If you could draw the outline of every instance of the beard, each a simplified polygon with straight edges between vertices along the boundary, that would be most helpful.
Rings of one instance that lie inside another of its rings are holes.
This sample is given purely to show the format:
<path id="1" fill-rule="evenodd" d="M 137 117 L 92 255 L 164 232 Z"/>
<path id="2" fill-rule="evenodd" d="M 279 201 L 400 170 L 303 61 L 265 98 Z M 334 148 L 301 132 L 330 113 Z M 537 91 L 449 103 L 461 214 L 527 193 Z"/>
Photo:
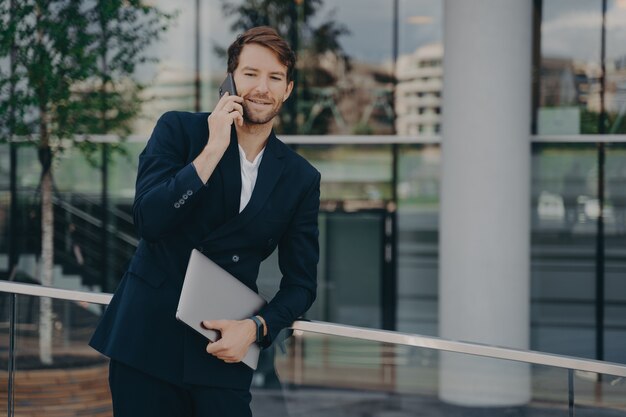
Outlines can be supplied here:
<path id="1" fill-rule="evenodd" d="M 270 123 L 279 113 L 283 103 L 284 102 L 280 101 L 268 110 L 264 111 L 252 110 L 247 101 L 244 99 L 243 108 L 243 118 L 245 123 L 258 125 Z M 269 100 L 264 97 L 247 97 L 253 99 L 258 98 L 264 100 Z"/>

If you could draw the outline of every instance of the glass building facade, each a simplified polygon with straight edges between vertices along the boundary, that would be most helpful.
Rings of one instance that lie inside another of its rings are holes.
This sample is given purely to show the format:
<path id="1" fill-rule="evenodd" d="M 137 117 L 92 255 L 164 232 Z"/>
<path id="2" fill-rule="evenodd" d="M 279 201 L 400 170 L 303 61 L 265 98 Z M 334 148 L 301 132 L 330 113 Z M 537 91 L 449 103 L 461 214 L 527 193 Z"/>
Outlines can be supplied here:
<path id="1" fill-rule="evenodd" d="M 131 212 L 138 157 L 158 116 L 168 110 L 211 111 L 226 68 L 223 50 L 247 23 L 266 23 L 279 27 L 299 53 L 295 93 L 287 103 L 276 129 L 283 138 L 322 172 L 321 253 L 318 300 L 308 315 L 312 319 L 438 336 L 441 160 L 441 133 L 444 126 L 444 2 L 439 0 L 341 0 L 252 2 L 248 1 L 186 0 L 182 2 L 156 2 L 165 10 L 178 13 L 175 22 L 151 50 L 160 62 L 140 65 L 136 76 L 149 86 L 143 93 L 148 100 L 129 140 L 123 146 L 126 152 L 113 154 L 104 171 L 101 162 L 89 163 L 77 149 L 68 149 L 55 160 L 55 286 L 112 293 L 137 242 Z M 531 349 L 626 363 L 626 70 L 626 2 L 594 0 L 536 0 L 533 7 L 532 121 L 528 151 L 531 155 L 530 231 Z M 0 143 L 0 271 L 2 278 L 36 283 L 40 236 L 40 167 L 35 148 Z M 274 255 L 261 268 L 260 291 L 270 297 L 279 279 Z M 18 269 L 10 271 L 11 250 L 19 254 Z M 264 5 L 252 10 L 251 3 Z"/>

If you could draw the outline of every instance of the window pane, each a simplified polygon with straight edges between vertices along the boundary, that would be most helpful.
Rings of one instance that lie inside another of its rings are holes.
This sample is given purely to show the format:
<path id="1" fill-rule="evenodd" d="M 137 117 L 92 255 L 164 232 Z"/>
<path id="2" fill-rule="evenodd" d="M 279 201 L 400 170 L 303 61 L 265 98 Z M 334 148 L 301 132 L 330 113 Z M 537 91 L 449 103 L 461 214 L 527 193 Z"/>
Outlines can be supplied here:
<path id="1" fill-rule="evenodd" d="M 442 1 L 436 0 L 408 1 L 399 1 L 399 56 L 396 65 L 397 86 L 395 95 L 396 123 L 396 130 L 398 135 L 425 136 L 439 134 L 439 126 L 441 122 L 441 98 L 443 71 L 443 66 Z"/>
<path id="2" fill-rule="evenodd" d="M 544 0 L 543 5 L 543 18 L 541 29 L 540 107 L 538 111 L 538 134 L 586 134 L 603 133 L 614 134 L 626 132 L 626 123 L 623 118 L 626 108 L 626 47 L 623 41 L 626 31 L 626 6 L 622 0 L 608 0 L 606 18 L 606 48 L 604 58 L 602 54 L 602 0 Z M 603 59 L 605 68 L 604 95 L 602 99 L 602 70 Z M 606 123 L 601 127 L 600 114 L 603 109 L 606 113 Z"/>

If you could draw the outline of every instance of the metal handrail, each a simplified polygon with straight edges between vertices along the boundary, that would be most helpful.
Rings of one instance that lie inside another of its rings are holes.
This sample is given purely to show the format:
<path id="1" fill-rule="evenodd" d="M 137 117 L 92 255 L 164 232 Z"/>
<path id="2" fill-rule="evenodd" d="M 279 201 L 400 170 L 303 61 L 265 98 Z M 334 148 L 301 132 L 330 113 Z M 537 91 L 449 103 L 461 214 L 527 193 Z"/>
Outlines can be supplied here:
<path id="1" fill-rule="evenodd" d="M 112 294 L 104 293 L 97 293 L 62 289 L 44 286 L 4 281 L 0 281 L 0 292 L 23 295 L 45 297 L 70 301 L 85 302 L 97 304 L 108 305 L 112 298 Z"/>
<path id="2" fill-rule="evenodd" d="M 298 336 L 305 332 L 385 343 L 432 349 L 437 350 L 527 363 L 617 376 L 626 378 L 626 365 L 602 361 L 583 359 L 562 355 L 553 354 L 474 343 L 449 340 L 435 337 L 358 327 L 324 322 L 299 320 L 293 323 L 291 327 Z M 67 290 L 28 284 L 0 281 L 0 292 L 24 295 L 46 297 L 65 300 L 101 304 L 109 304 L 113 294 Z"/>
<path id="3" fill-rule="evenodd" d="M 471 342 L 456 341 L 434 337 L 391 331 L 377 330 L 345 325 L 323 322 L 298 320 L 291 325 L 294 331 L 309 332 L 392 344 L 403 345 L 478 356 L 536 364 L 617 376 L 626 377 L 626 365 L 602 361 L 583 359 L 562 355 L 552 354 L 534 351 L 508 348 Z"/>
<path id="4" fill-rule="evenodd" d="M 318 144 L 339 145 L 362 144 L 382 145 L 389 144 L 441 144 L 441 135 L 314 135 L 280 135 L 281 141 L 290 144 Z M 533 143 L 626 143 L 626 134 L 589 134 L 567 135 L 543 135 L 529 135 L 529 140 Z M 95 143 L 122 143 L 121 137 L 113 134 L 99 135 L 75 135 L 73 140 L 78 142 L 83 141 L 89 141 Z M 149 139 L 149 134 L 135 134 L 124 137 L 123 141 L 127 143 L 144 143 Z M 33 141 L 27 137 L 15 136 L 7 142 L 19 143 Z"/>

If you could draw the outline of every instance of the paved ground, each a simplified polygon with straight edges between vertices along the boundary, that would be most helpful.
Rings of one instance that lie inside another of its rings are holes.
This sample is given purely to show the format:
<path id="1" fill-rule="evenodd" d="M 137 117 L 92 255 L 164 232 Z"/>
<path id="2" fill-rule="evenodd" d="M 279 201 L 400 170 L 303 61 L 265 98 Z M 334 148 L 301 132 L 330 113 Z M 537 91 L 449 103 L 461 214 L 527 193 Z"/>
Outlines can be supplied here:
<path id="1" fill-rule="evenodd" d="M 443 403 L 436 398 L 410 396 L 393 394 L 313 389 L 283 390 L 272 390 L 258 389 L 253 391 L 252 409 L 254 417 L 360 417 L 518 417 L 626 417 L 626 411 L 591 409 L 577 406 L 572 415 L 567 407 L 559 407 L 542 404 L 532 404 L 523 407 L 495 408 L 477 408 L 461 407 Z"/>

